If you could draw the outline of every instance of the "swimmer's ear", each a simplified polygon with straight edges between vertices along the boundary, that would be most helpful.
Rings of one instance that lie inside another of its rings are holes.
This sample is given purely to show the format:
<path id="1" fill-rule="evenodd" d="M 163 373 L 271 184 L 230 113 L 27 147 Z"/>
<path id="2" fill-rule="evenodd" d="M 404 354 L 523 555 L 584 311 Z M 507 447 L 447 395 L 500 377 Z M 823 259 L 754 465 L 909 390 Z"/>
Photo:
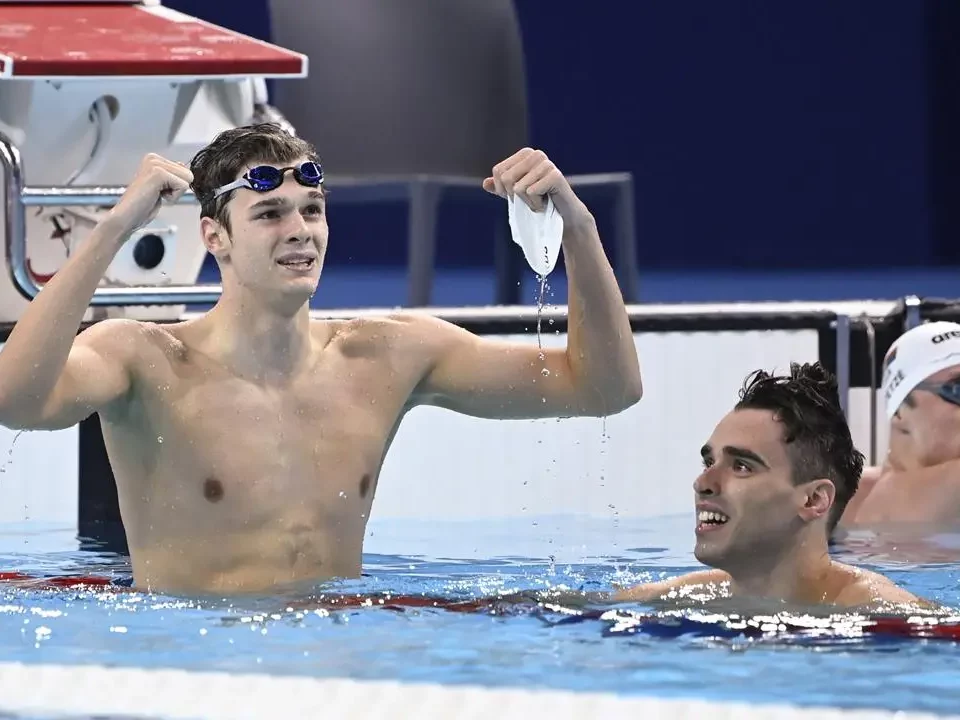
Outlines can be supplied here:
<path id="1" fill-rule="evenodd" d="M 208 252 L 216 257 L 224 255 L 228 247 L 226 240 L 226 234 L 221 224 L 214 219 L 209 217 L 203 217 L 201 220 L 201 239 Z"/>
<path id="2" fill-rule="evenodd" d="M 818 479 L 802 485 L 799 489 L 803 493 L 804 503 L 799 513 L 803 520 L 812 521 L 827 516 L 834 502 L 836 489 L 833 483 L 826 479 Z"/>

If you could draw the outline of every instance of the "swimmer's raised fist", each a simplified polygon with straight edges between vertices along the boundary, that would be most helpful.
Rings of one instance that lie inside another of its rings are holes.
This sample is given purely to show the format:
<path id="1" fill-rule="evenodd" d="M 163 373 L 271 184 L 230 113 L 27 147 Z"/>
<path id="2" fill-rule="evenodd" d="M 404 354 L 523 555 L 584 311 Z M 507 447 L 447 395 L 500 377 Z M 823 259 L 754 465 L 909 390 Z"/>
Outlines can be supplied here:
<path id="1" fill-rule="evenodd" d="M 144 157 L 135 175 L 120 200 L 111 212 L 112 216 L 123 223 L 131 232 L 148 223 L 156 216 L 162 203 L 174 203 L 188 190 L 193 179 L 193 173 L 182 164 L 164 158 L 151 152 Z"/>
<path id="2" fill-rule="evenodd" d="M 528 205 L 534 212 L 544 210 L 547 196 L 551 197 L 558 211 L 565 222 L 570 223 L 589 216 L 587 209 L 574 193 L 564 176 L 543 151 L 529 148 L 524 148 L 492 168 L 492 176 L 484 180 L 483 187 L 486 191 L 504 198 L 514 195 Z"/>

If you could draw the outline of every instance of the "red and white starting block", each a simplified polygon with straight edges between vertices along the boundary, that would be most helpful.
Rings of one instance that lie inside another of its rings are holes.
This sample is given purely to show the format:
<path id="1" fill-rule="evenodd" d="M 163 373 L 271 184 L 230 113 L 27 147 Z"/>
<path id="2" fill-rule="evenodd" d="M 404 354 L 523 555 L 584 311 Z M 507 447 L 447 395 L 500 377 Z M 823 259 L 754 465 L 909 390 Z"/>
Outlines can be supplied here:
<path id="1" fill-rule="evenodd" d="M 277 116 L 267 104 L 265 79 L 306 77 L 307 57 L 207 23 L 152 2 L 0 2 L 0 157 L 6 201 L 0 207 L 9 271 L 0 277 L 0 322 L 15 322 L 26 305 L 90 231 L 100 214 L 116 202 L 146 152 L 155 152 L 185 164 L 221 130 Z M 187 303 L 214 302 L 220 288 L 195 286 L 206 253 L 199 239 L 198 209 L 191 194 L 178 205 L 165 208 L 123 248 L 110 267 L 92 302 L 99 315 L 165 319 L 179 317 Z"/>

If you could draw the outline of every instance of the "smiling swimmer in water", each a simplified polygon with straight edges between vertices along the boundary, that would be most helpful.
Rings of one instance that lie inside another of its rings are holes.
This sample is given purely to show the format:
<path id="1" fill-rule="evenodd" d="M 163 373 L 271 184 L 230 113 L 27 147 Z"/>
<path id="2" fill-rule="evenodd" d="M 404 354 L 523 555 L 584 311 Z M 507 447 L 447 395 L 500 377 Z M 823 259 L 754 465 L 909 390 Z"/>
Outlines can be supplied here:
<path id="1" fill-rule="evenodd" d="M 712 569 L 693 572 L 673 579 L 635 586 L 615 593 L 613 600 L 646 602 L 694 595 L 699 598 L 744 597 L 772 600 L 797 605 L 882 606 L 926 603 L 879 574 L 836 562 L 829 555 L 828 538 L 858 486 L 864 459 L 854 446 L 840 402 L 835 378 L 819 365 L 792 365 L 789 376 L 776 376 L 758 370 L 746 380 L 738 404 L 722 419 L 701 451 L 703 469 L 694 483 L 696 518 L 695 558 Z"/>

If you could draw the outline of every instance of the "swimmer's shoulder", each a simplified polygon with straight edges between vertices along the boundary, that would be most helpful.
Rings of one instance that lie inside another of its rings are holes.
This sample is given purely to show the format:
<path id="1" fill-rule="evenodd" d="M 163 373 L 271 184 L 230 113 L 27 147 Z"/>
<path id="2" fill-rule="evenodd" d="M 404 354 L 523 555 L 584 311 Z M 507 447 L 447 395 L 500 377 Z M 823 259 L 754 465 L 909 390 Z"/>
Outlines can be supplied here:
<path id="1" fill-rule="evenodd" d="M 85 331 L 91 333 L 90 341 L 100 353 L 109 353 L 112 357 L 123 360 L 127 368 L 134 376 L 153 375 L 171 366 L 178 366 L 196 359 L 195 349 L 199 338 L 206 332 L 202 327 L 195 327 L 195 320 L 163 323 L 122 318 L 112 318 L 100 321 Z"/>
<path id="2" fill-rule="evenodd" d="M 833 603 L 845 607 L 862 607 L 876 609 L 889 609 L 893 606 L 915 610 L 935 610 L 938 606 L 915 595 L 885 576 L 873 571 L 834 562 L 835 567 L 842 577 L 841 588 Z"/>
<path id="3" fill-rule="evenodd" d="M 726 572 L 715 569 L 707 569 L 692 572 L 672 578 L 621 589 L 614 593 L 611 599 L 615 602 L 651 602 L 661 600 L 679 599 L 694 593 L 709 595 L 710 599 L 729 596 L 730 577 Z"/>
<path id="4" fill-rule="evenodd" d="M 365 316 L 344 320 L 312 320 L 315 334 L 321 337 L 329 337 L 330 342 L 337 342 L 348 348 L 367 347 L 385 349 L 402 349 L 406 351 L 416 350 L 417 354 L 430 353 L 448 341 L 453 336 L 464 331 L 452 323 L 424 313 L 397 312 L 376 316 Z"/>
<path id="5" fill-rule="evenodd" d="M 848 527 L 858 523 L 858 516 L 864 504 L 887 470 L 886 466 L 871 466 L 864 469 L 859 480 L 857 489 L 845 508 L 838 524 L 839 527 Z"/>
<path id="6" fill-rule="evenodd" d="M 197 330 L 199 321 L 189 320 L 180 322 L 169 323 L 139 322 L 138 332 L 144 349 L 159 352 L 166 356 L 182 359 L 187 355 L 188 351 L 195 342 L 195 335 L 203 330 Z"/>
<path id="7" fill-rule="evenodd" d="M 166 334 L 162 327 L 154 323 L 125 318 L 108 318 L 94 323 L 81 332 L 78 337 L 78 342 L 101 353 L 109 353 L 111 357 L 132 361 L 137 359 L 145 349 L 156 346 Z"/>

